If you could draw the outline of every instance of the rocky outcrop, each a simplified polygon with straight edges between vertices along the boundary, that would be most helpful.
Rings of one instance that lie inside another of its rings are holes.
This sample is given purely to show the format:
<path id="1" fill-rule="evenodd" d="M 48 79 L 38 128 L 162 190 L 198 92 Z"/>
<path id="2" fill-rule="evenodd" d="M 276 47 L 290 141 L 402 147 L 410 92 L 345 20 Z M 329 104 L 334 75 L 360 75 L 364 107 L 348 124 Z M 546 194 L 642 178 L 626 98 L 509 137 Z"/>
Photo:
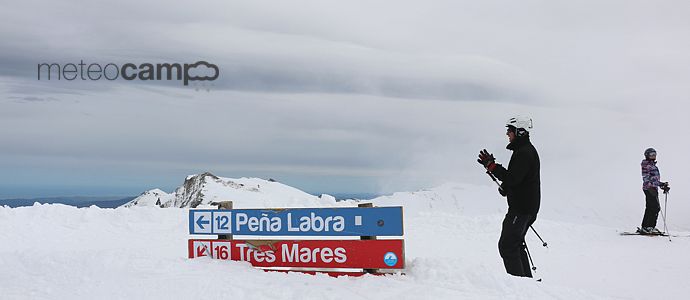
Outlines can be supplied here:
<path id="1" fill-rule="evenodd" d="M 203 191 L 206 184 L 207 180 L 219 180 L 218 177 L 208 172 L 206 172 L 201 174 L 190 176 L 186 178 L 182 186 L 175 191 L 175 199 L 171 206 L 180 207 L 189 207 L 194 208 L 201 204 L 204 198 L 204 194 Z"/>
<path id="2" fill-rule="evenodd" d="M 256 206 L 260 207 L 264 205 L 285 206 L 293 206 L 306 200 L 319 204 L 334 201 L 333 199 L 322 199 L 273 180 L 266 180 L 258 178 L 242 178 L 236 179 L 219 177 L 208 172 L 187 176 L 182 185 L 173 192 L 169 194 L 157 189 L 151 190 L 143 193 L 138 197 L 123 206 L 125 207 L 142 206 L 192 208 L 209 205 L 214 202 L 231 200 L 237 205 Z"/>

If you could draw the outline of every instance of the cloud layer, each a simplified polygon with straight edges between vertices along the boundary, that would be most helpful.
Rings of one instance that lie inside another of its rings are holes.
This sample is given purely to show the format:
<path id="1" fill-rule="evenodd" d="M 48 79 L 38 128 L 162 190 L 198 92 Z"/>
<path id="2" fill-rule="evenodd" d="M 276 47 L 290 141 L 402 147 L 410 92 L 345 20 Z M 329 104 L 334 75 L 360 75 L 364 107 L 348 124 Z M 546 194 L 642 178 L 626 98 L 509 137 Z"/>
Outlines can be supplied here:
<path id="1" fill-rule="evenodd" d="M 413 1 L 253 1 L 245 3 L 201 1 L 192 6 L 159 1 L 139 2 L 29 1 L 0 5 L 0 77 L 0 168 L 5 190 L 36 186 L 95 186 L 106 182 L 127 194 L 157 185 L 173 188 L 186 174 L 211 170 L 226 176 L 271 176 L 310 191 L 349 192 L 382 192 L 420 188 L 450 180 L 485 182 L 473 159 L 479 148 L 488 147 L 507 162 L 502 122 L 516 112 L 535 116 L 536 141 L 542 149 L 546 175 L 560 174 L 546 179 L 555 195 L 570 179 L 562 175 L 572 173 L 579 185 L 599 185 L 606 176 L 587 173 L 604 165 L 615 170 L 632 166 L 625 180 L 636 182 L 637 150 L 659 144 L 674 161 L 687 161 L 680 152 L 686 146 L 680 124 L 688 107 L 690 69 L 689 6 L 685 1 L 654 3 L 639 1 L 556 3 L 548 1 L 417 2 Z M 194 62 L 202 59 L 220 66 L 219 80 L 183 88 L 178 83 L 80 82 L 36 81 L 36 64 L 43 62 L 73 63 L 82 60 L 101 63 Z"/>

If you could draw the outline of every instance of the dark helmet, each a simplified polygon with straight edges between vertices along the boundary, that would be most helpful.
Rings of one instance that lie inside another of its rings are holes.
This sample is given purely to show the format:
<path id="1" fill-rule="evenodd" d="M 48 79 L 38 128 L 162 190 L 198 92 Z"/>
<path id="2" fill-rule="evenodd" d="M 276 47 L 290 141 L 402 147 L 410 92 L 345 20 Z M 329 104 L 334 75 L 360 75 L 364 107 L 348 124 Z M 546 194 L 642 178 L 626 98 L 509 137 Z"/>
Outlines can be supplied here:
<path id="1" fill-rule="evenodd" d="M 644 153 L 644 156 L 647 158 L 652 155 L 655 155 L 656 154 L 656 150 L 653 148 L 647 148 Z"/>

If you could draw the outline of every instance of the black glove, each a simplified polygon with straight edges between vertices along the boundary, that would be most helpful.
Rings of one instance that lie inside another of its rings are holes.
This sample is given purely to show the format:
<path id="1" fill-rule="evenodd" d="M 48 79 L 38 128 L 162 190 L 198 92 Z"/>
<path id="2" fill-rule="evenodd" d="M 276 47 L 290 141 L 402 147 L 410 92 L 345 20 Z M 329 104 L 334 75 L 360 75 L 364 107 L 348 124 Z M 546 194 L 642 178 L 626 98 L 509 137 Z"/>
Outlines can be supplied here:
<path id="1" fill-rule="evenodd" d="M 488 171 L 492 171 L 495 166 L 495 159 L 493 155 L 493 154 L 488 153 L 487 149 L 483 149 L 479 154 L 478 163 L 482 164 Z"/>
<path id="2" fill-rule="evenodd" d="M 670 191 L 670 187 L 668 183 L 669 182 L 661 182 L 660 184 L 660 188 L 662 189 L 664 193 L 668 193 Z"/>

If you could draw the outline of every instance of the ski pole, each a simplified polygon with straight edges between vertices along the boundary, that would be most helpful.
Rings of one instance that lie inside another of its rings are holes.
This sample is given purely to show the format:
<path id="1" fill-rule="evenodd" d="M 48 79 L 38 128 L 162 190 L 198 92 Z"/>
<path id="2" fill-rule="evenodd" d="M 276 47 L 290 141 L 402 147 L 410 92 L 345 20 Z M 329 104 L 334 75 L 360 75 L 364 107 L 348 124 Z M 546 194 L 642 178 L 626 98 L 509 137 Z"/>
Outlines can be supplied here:
<path id="1" fill-rule="evenodd" d="M 526 242 L 523 241 L 523 245 L 527 254 L 531 268 L 534 272 L 536 275 L 536 271 L 537 269 L 533 262 L 531 255 L 527 246 Z M 543 280 L 540 278 L 539 278 L 535 281 L 540 282 Z"/>
<path id="2" fill-rule="evenodd" d="M 489 171 L 487 170 L 486 172 L 497 185 L 498 185 L 500 191 L 501 190 L 503 193 L 503 189 L 501 185 L 498 181 L 496 177 Z"/>
<path id="3" fill-rule="evenodd" d="M 664 212 L 662 215 L 664 220 L 664 229 L 667 234 L 668 234 L 669 240 L 670 242 L 671 240 L 671 235 L 667 228 L 667 218 L 666 220 L 667 212 L 667 206 L 668 192 L 666 192 L 664 193 L 665 197 Z"/>
<path id="4" fill-rule="evenodd" d="M 526 242 L 523 242 L 523 244 L 524 246 L 529 259 L 529 261 L 532 267 L 531 268 L 532 270 L 536 272 L 536 268 L 537 269 L 533 262 L 531 255 L 527 246 Z"/>
<path id="5" fill-rule="evenodd" d="M 669 237 L 669 241 L 671 241 L 670 233 L 668 233 L 667 228 L 667 224 L 665 215 L 666 207 L 666 201 L 665 204 L 664 210 L 661 210 L 660 203 L 660 202 L 657 195 L 657 203 L 659 206 L 659 212 L 661 213 L 663 222 L 664 222 L 664 228 L 665 232 Z M 667 196 L 666 194 L 666 198 L 667 200 Z"/>
<path id="6" fill-rule="evenodd" d="M 543 243 L 542 246 L 548 248 L 548 245 L 542 238 L 534 228 L 531 224 L 530 227 L 532 230 L 537 236 L 541 241 Z"/>

